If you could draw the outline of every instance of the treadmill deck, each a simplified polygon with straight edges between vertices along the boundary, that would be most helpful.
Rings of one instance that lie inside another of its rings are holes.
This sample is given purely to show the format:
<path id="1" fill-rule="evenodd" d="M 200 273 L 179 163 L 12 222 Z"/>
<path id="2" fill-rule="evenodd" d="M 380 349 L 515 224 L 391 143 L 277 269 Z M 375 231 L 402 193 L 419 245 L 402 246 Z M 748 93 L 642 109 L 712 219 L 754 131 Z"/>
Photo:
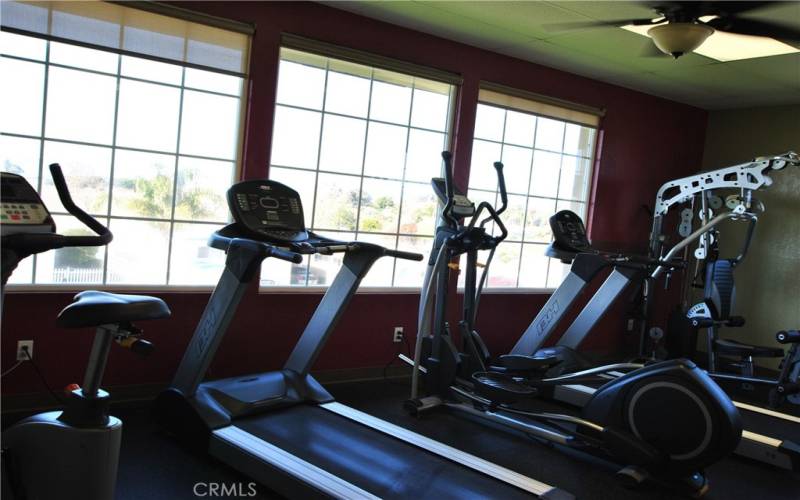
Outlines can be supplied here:
<path id="1" fill-rule="evenodd" d="M 251 459 L 257 459 L 286 475 L 308 482 L 326 495 L 354 498 L 480 498 L 527 499 L 537 495 L 547 498 L 573 498 L 569 494 L 478 458 L 352 409 L 337 402 L 326 405 L 299 405 L 259 415 L 239 419 L 231 426 L 213 432 L 211 452 L 230 464 L 270 486 L 270 482 L 251 473 L 255 467 L 240 467 L 230 462 L 237 448 Z M 333 478 L 342 480 L 357 488 L 340 490 L 327 488 L 326 483 Z M 357 416 L 375 420 L 366 426 L 345 412 L 354 412 Z M 449 450 L 462 457 L 451 459 L 443 455 Z M 443 446 L 444 450 L 427 449 L 433 445 Z M 374 421 L 381 423 L 379 431 L 373 427 Z M 399 437 L 391 435 L 395 431 L 405 433 Z M 416 445 L 408 440 L 421 439 Z M 484 464 L 495 468 L 483 469 Z M 519 487 L 505 481 L 516 482 Z"/>

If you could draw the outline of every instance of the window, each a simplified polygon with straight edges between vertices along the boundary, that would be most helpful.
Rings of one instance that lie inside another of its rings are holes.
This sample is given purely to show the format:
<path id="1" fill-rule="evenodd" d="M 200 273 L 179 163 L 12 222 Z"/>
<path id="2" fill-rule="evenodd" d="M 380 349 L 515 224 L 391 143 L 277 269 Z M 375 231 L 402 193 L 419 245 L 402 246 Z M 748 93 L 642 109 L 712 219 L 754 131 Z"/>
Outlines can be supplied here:
<path id="1" fill-rule="evenodd" d="M 3 31 L 0 36 L 2 42 L 0 104 L 0 169 L 23 175 L 38 190 L 53 214 L 60 234 L 89 234 L 87 228 L 65 212 L 58 199 L 47 165 L 60 162 L 75 201 L 112 230 L 115 239 L 108 247 L 59 249 L 24 260 L 11 279 L 12 284 L 213 285 L 222 270 L 224 254 L 207 249 L 207 236 L 229 219 L 224 191 L 236 179 L 243 77 L 175 64 Z"/>
<path id="2" fill-rule="evenodd" d="M 432 244 L 435 220 L 436 202 L 429 180 L 441 173 L 441 151 L 447 148 L 451 104 L 454 87 L 450 84 L 283 47 L 281 55 L 269 177 L 296 189 L 302 197 L 307 227 L 323 235 L 338 239 L 372 242 L 389 248 L 428 253 Z M 315 255 L 298 266 L 269 258 L 262 268 L 261 284 L 267 286 L 312 286 L 330 284 L 341 263 L 341 255 L 329 256 Z M 424 273 L 424 263 L 384 258 L 378 261 L 362 283 L 367 286 L 419 287 Z"/>
<path id="3" fill-rule="evenodd" d="M 493 288 L 556 288 L 568 270 L 568 266 L 545 256 L 544 251 L 551 238 L 548 218 L 557 211 L 569 209 L 586 219 L 596 135 L 596 127 L 553 118 L 554 113 L 545 116 L 531 111 L 543 109 L 552 110 L 552 105 L 534 107 L 538 104 L 481 89 L 477 111 L 470 171 L 469 196 L 476 204 L 486 200 L 496 207 L 500 205 L 494 161 L 503 161 L 508 195 L 508 208 L 501 217 L 509 233 L 507 239 L 496 249 L 485 286 Z M 482 255 L 484 263 L 488 255 Z"/>

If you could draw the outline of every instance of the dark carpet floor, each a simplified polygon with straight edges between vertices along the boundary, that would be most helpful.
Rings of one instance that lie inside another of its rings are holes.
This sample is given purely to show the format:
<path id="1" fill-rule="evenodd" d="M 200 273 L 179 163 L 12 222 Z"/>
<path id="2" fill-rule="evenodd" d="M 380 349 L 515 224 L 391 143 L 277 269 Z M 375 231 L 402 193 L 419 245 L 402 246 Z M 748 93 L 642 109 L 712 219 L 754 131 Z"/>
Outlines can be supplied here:
<path id="1" fill-rule="evenodd" d="M 328 389 L 343 403 L 491 461 L 544 482 L 567 490 L 584 500 L 669 499 L 678 495 L 650 486 L 635 490 L 626 489 L 614 479 L 614 470 L 604 464 L 548 447 L 523 436 L 439 412 L 419 419 L 407 415 L 399 405 L 407 394 L 407 386 L 396 381 L 378 381 L 365 383 L 332 385 Z M 251 486 L 250 480 L 225 465 L 206 456 L 190 453 L 169 437 L 158 431 L 146 406 L 137 406 L 113 411 L 125 421 L 116 500 L 161 500 L 211 498 L 209 485 L 214 483 L 236 488 L 241 495 L 212 496 L 214 498 L 277 498 L 274 494 L 257 485 Z M 776 470 L 752 461 L 731 457 L 712 466 L 706 471 L 711 483 L 711 493 L 705 498 L 731 500 L 741 499 L 800 500 L 800 474 Z"/>

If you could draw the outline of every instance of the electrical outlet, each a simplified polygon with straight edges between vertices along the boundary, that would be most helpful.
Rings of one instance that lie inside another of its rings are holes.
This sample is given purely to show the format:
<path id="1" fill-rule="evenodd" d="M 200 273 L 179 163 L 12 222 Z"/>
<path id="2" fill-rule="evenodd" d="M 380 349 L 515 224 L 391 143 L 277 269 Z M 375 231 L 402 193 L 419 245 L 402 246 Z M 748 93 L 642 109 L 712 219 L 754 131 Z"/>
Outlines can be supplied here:
<path id="1" fill-rule="evenodd" d="M 393 342 L 395 343 L 399 343 L 403 341 L 403 327 L 401 326 L 396 326 L 395 328 L 394 326 L 393 338 Z"/>
<path id="2" fill-rule="evenodd" d="M 633 318 L 629 318 L 627 322 L 627 331 L 633 331 L 634 327 L 634 320 Z"/>
<path id="3" fill-rule="evenodd" d="M 33 358 L 33 352 L 34 340 L 24 340 L 22 341 L 18 341 L 17 346 L 17 354 L 16 359 L 19 361 L 27 361 Z M 25 354 L 23 348 L 27 348 L 28 355 Z"/>

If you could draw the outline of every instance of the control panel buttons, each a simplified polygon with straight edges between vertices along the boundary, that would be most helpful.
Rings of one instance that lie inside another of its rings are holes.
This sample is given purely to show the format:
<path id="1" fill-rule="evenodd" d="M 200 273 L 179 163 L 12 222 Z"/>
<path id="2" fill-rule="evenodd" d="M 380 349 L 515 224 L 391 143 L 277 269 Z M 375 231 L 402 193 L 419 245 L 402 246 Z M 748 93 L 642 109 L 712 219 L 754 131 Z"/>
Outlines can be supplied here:
<path id="1" fill-rule="evenodd" d="M 273 198 L 269 197 L 261 197 L 259 201 L 260 206 L 266 209 L 279 209 L 280 205 L 279 201 Z"/>

